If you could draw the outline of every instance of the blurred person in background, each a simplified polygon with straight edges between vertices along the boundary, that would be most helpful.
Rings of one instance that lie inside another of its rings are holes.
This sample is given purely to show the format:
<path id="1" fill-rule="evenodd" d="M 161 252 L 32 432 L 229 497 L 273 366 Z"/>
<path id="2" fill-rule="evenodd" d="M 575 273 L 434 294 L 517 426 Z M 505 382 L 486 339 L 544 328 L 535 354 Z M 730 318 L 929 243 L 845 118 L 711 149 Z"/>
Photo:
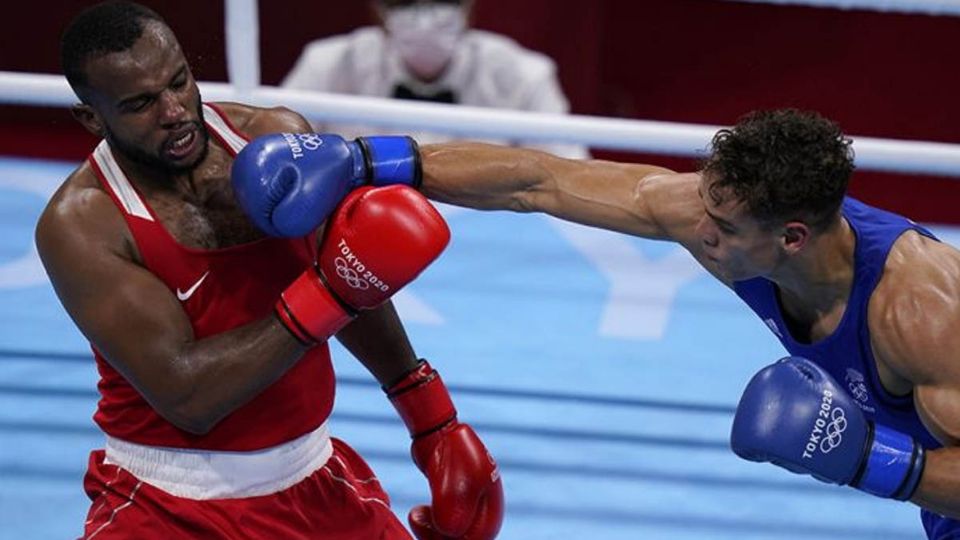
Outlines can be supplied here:
<path id="1" fill-rule="evenodd" d="M 281 86 L 292 89 L 381 97 L 559 114 L 569 113 L 569 105 L 558 81 L 555 62 L 543 54 L 524 48 L 508 37 L 470 27 L 473 0 L 371 0 L 371 8 L 378 25 L 359 28 L 350 33 L 317 40 L 308 44 Z M 578 159 L 589 157 L 587 149 L 578 145 L 555 144 L 525 144 L 521 141 L 508 141 L 526 146 L 534 146 L 563 157 Z M 370 128 L 364 126 L 324 124 L 314 126 L 318 132 L 333 132 L 350 137 L 367 134 Z M 414 133 L 420 143 L 441 142 L 448 137 L 431 133 Z"/>

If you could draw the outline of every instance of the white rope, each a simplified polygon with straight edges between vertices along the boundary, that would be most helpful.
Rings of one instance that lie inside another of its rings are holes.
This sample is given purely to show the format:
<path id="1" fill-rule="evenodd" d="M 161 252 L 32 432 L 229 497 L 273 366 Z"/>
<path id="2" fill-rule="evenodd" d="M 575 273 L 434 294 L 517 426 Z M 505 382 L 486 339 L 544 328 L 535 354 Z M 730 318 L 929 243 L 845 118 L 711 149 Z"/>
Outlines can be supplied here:
<path id="1" fill-rule="evenodd" d="M 509 139 L 580 144 L 592 147 L 701 158 L 715 132 L 723 126 L 702 125 L 570 115 L 547 114 L 365 97 L 288 90 L 262 86 L 243 92 L 226 83 L 199 83 L 205 100 L 213 101 L 238 101 L 266 107 L 285 105 L 311 119 L 327 122 L 346 122 L 384 127 L 442 132 L 469 138 Z M 857 167 L 866 170 L 951 176 L 960 177 L 960 145 L 930 142 L 854 137 Z M 0 72 L 0 103 L 55 106 L 69 106 L 77 101 L 63 77 L 54 75 Z"/>
<path id="2" fill-rule="evenodd" d="M 786 5 L 800 5 L 818 7 L 823 7 L 852 10 L 852 9 L 887 12 L 912 13 L 932 15 L 939 15 L 960 16 L 960 0 L 726 0 L 739 2 Z"/>

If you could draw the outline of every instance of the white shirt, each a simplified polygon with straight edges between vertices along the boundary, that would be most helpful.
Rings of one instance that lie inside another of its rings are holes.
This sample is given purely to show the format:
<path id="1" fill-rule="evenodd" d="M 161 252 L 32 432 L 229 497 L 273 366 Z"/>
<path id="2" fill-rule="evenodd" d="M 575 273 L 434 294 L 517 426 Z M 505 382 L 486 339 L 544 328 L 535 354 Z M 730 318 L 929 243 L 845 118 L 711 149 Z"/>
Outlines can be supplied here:
<path id="1" fill-rule="evenodd" d="M 554 62 L 545 55 L 526 49 L 507 37 L 479 30 L 469 30 L 465 32 L 447 68 L 438 80 L 426 86 L 409 74 L 396 52 L 390 48 L 384 30 L 379 27 L 364 27 L 347 34 L 314 41 L 308 44 L 281 86 L 289 88 L 335 93 L 384 97 L 392 96 L 396 85 L 402 83 L 418 92 L 431 93 L 441 89 L 450 89 L 456 94 L 458 103 L 463 105 L 565 114 L 569 111 L 569 105 L 560 87 Z M 328 131 L 351 137 L 368 134 L 390 134 L 388 130 L 367 126 L 327 124 L 314 127 L 320 131 Z M 590 157 L 585 148 L 574 145 L 523 144 L 543 149 L 562 156 L 574 158 Z M 420 143 L 447 141 L 448 136 L 426 133 L 411 133 Z"/>

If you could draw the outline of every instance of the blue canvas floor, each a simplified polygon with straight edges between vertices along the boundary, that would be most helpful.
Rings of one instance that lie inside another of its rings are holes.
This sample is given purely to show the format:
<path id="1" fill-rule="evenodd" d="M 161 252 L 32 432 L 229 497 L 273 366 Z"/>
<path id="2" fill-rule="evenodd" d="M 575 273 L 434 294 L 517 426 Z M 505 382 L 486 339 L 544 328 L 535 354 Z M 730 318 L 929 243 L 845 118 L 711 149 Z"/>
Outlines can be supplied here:
<path id="1" fill-rule="evenodd" d="M 917 508 L 790 474 L 772 466 L 741 461 L 727 448 L 733 409 L 745 383 L 756 370 L 784 353 L 760 321 L 675 245 L 645 241 L 564 223 L 542 216 L 476 212 L 443 206 L 454 236 L 446 254 L 395 300 L 415 347 L 441 371 L 454 395 L 462 419 L 474 425 L 501 464 L 507 499 L 507 515 L 501 539 L 788 539 L 831 538 L 874 540 L 923 538 Z M 103 441 L 91 418 L 96 402 L 96 374 L 87 346 L 59 305 L 36 258 L 32 237 L 35 220 L 50 194 L 75 164 L 0 158 L 0 538 L 61 539 L 80 535 L 88 503 L 80 485 L 88 453 Z M 409 459 L 407 434 L 372 378 L 344 349 L 333 347 L 340 385 L 331 430 L 363 453 L 386 486 L 399 516 L 428 497 L 426 483 Z M 960 245 L 960 229 L 934 228 L 946 241 Z"/>

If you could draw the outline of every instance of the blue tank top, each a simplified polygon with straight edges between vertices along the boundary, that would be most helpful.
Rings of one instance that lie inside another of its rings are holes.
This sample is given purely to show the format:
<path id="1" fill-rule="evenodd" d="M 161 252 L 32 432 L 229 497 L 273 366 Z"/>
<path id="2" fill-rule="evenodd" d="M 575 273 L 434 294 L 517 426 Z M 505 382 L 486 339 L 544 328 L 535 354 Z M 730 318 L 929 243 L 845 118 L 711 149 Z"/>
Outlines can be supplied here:
<path id="1" fill-rule="evenodd" d="M 734 290 L 761 318 L 774 333 L 791 355 L 804 357 L 818 364 L 832 375 L 841 386 L 845 387 L 869 419 L 911 435 L 928 449 L 942 446 L 927 430 L 920 420 L 914 407 L 912 394 L 900 397 L 891 395 L 884 390 L 880 382 L 872 349 L 867 315 L 869 300 L 881 277 L 888 254 L 893 244 L 904 232 L 912 230 L 935 239 L 932 233 L 904 217 L 872 207 L 849 197 L 842 203 L 842 214 L 851 226 L 856 238 L 853 285 L 841 322 L 832 334 L 812 344 L 798 342 L 791 334 L 784 320 L 776 287 L 772 282 L 764 278 L 755 278 L 734 283 Z"/>
<path id="2" fill-rule="evenodd" d="M 883 389 L 880 383 L 870 341 L 867 313 L 869 300 L 882 275 L 887 257 L 894 243 L 904 232 L 912 230 L 930 238 L 937 239 L 931 232 L 904 217 L 869 206 L 848 196 L 843 202 L 842 213 L 856 235 L 853 286 L 841 322 L 831 335 L 810 345 L 795 340 L 784 321 L 775 285 L 763 277 L 733 283 L 734 290 L 760 317 L 792 355 L 804 357 L 820 365 L 848 390 L 869 419 L 911 435 L 926 448 L 933 449 L 941 446 L 920 421 L 910 395 L 899 397 L 891 395 Z M 928 539 L 941 540 L 960 538 L 960 522 L 923 509 L 920 516 Z"/>

